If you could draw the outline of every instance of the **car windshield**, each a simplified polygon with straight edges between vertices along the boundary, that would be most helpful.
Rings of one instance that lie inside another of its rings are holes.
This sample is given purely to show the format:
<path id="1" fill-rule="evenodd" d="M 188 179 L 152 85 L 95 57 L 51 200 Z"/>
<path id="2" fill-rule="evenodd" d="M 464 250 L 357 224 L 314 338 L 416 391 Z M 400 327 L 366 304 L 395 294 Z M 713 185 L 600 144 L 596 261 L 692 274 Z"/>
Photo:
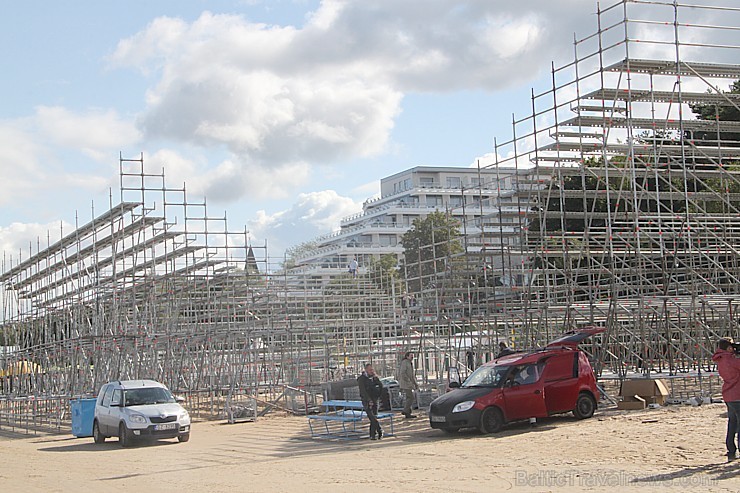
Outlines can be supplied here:
<path id="1" fill-rule="evenodd" d="M 463 388 L 480 387 L 501 387 L 507 374 L 510 370 L 510 366 L 497 366 L 481 366 L 468 377 L 462 385 Z"/>
<path id="2" fill-rule="evenodd" d="M 172 403 L 176 402 L 170 391 L 164 388 L 158 387 L 146 387 L 148 388 L 128 389 L 124 391 L 124 400 L 125 406 L 131 406 L 151 404 Z"/>

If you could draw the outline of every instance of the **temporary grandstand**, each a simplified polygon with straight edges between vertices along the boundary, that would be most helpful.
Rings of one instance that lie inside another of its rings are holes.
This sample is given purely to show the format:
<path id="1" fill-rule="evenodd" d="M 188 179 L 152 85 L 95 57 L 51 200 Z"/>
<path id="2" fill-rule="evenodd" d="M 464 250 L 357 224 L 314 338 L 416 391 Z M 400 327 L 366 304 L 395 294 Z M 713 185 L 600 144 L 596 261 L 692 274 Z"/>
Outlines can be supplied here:
<path id="1" fill-rule="evenodd" d="M 513 185 L 527 207 L 500 207 L 484 220 L 460 226 L 466 249 L 443 249 L 434 243 L 415 246 L 434 253 L 396 275 L 383 270 L 311 280 L 283 270 L 269 255 L 267 245 L 209 212 L 206 202 L 191 201 L 185 188 L 170 188 L 163 174 L 149 174 L 142 159 L 120 159 L 120 198 L 54 243 L 40 239 L 24 253 L 4 253 L 1 267 L 3 353 L 0 371 L 0 426 L 64 427 L 69 398 L 92 395 L 107 380 L 143 377 L 159 379 L 179 394 L 186 394 L 193 414 L 204 417 L 223 416 L 226 409 L 247 397 L 257 399 L 262 413 L 274 408 L 308 412 L 324 382 L 355 376 L 363 361 L 373 361 L 383 375 L 393 375 L 399 352 L 411 348 L 420 353 L 420 378 L 435 392 L 451 368 L 465 374 L 471 355 L 475 363 L 492 358 L 501 339 L 521 350 L 538 346 L 564 331 L 597 324 L 608 330 L 588 347 L 602 376 L 620 378 L 634 373 L 692 377 L 691 391 L 710 392 L 711 354 L 718 336 L 737 336 L 740 299 L 740 120 L 740 94 L 725 92 L 740 76 L 740 65 L 726 63 L 737 59 L 740 8 L 702 3 L 624 0 L 597 11 L 597 32 L 573 43 L 573 61 L 551 68 L 552 86 L 531 96 L 531 114 L 513 119 L 511 139 L 495 141 L 494 161 L 481 164 L 487 168 L 529 168 Z"/>
<path id="2" fill-rule="evenodd" d="M 457 264 L 462 275 L 444 274 L 454 296 L 436 303 L 448 306 L 460 297 L 461 280 L 475 286 L 476 310 L 500 333 L 509 334 L 521 348 L 540 345 L 561 331 L 597 324 L 608 330 L 592 347 L 598 370 L 621 378 L 632 372 L 698 376 L 713 369 L 710 358 L 719 336 L 738 336 L 740 197 L 740 86 L 726 92 L 740 77 L 740 65 L 722 62 L 737 60 L 740 7 L 637 0 L 620 2 L 597 12 L 597 33 L 574 41 L 573 61 L 551 69 L 552 85 L 541 93 L 532 92 L 532 114 L 514 120 L 511 140 L 496 142 L 494 167 L 505 165 L 531 166 L 540 187 L 525 182 L 521 191 L 531 193 L 527 203 L 533 204 L 521 226 L 518 240 L 494 249 L 473 263 L 469 257 Z M 487 266 L 486 281 L 469 269 L 470 265 Z M 426 298 L 440 299 L 439 288 L 425 292 Z M 494 227 L 486 234 L 501 235 Z M 502 222 L 508 213 L 501 209 Z"/>
<path id="3" fill-rule="evenodd" d="M 721 62 L 737 58 L 740 7 L 639 0 L 619 2 L 597 12 L 597 32 L 574 42 L 573 61 L 551 69 L 551 86 L 542 92 L 532 92 L 530 115 L 513 119 L 511 139 L 496 142 L 489 170 L 515 166 L 532 170 L 514 181 L 520 207 L 500 207 L 483 222 L 482 235 L 463 235 L 464 253 L 443 259 L 425 256 L 430 268 L 405 266 L 409 286 L 422 286 L 413 296 L 422 315 L 409 318 L 409 328 L 441 334 L 471 334 L 469 347 L 480 361 L 495 352 L 490 343 L 505 339 L 521 349 L 540 346 L 564 331 L 597 325 L 608 330 L 589 347 L 601 377 L 620 379 L 633 374 L 688 378 L 699 384 L 690 392 L 709 392 L 713 367 L 710 357 L 720 336 L 737 336 L 740 204 L 740 82 L 728 93 L 727 88 L 740 78 L 740 65 Z M 446 250 L 439 243 L 416 248 Z"/>

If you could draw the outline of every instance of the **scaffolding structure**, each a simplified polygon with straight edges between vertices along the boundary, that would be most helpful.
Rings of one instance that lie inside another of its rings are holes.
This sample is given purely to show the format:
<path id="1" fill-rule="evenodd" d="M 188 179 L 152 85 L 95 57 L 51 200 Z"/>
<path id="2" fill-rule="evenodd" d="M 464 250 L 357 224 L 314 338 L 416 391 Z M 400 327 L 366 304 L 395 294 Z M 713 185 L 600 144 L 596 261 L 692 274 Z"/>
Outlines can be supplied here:
<path id="1" fill-rule="evenodd" d="M 256 401 L 262 412 L 278 409 L 307 413 L 321 393 L 320 383 L 346 377 L 355 378 L 364 361 L 374 361 L 382 373 L 393 374 L 400 332 L 394 297 L 395 284 L 378 274 L 359 277 L 343 276 L 326 283 L 308 276 L 289 276 L 269 257 L 266 245 L 255 245 L 246 230 L 231 230 L 226 217 L 210 214 L 206 202 L 190 199 L 185 188 L 169 187 L 163 171 L 152 175 L 141 158 L 120 160 L 120 200 L 114 204 L 112 193 L 108 210 L 51 243 L 31 245 L 27 254 L 4 254 L 2 268 L 2 336 L 5 350 L 0 356 L 0 425 L 23 428 L 64 427 L 69 398 L 93 396 L 104 383 L 113 380 L 151 378 L 165 383 L 172 391 L 185 396 L 193 416 L 202 418 L 232 416 L 234 408 Z"/>
<path id="2" fill-rule="evenodd" d="M 482 222 L 485 231 L 481 237 L 466 239 L 468 245 L 476 242 L 482 248 L 448 259 L 448 263 L 424 279 L 422 297 L 441 316 L 451 316 L 480 328 L 475 334 L 493 334 L 522 348 L 539 347 L 563 331 L 597 325 L 608 329 L 589 346 L 598 372 L 620 378 L 633 374 L 691 375 L 701 380 L 702 373 L 715 370 L 710 358 L 720 336 L 738 336 L 738 308 L 740 300 L 740 91 L 728 92 L 728 86 L 740 78 L 740 65 L 721 62 L 737 60 L 740 7 L 659 1 L 623 0 L 603 9 L 598 6 L 596 34 L 574 41 L 574 59 L 562 66 L 551 65 L 551 86 L 542 92 L 532 92 L 530 115 L 512 120 L 512 139 L 495 142 L 495 168 L 514 165 L 531 170 L 517 181 L 518 207 L 499 201 L 499 213 Z M 489 354 L 495 349 L 482 343 L 481 352 Z M 704 119 L 697 118 L 692 110 L 704 112 Z"/>
<path id="3" fill-rule="evenodd" d="M 185 188 L 170 188 L 163 173 L 151 174 L 142 159 L 120 159 L 120 197 L 103 212 L 52 243 L 49 238 L 18 254 L 4 253 L 0 273 L 2 312 L 0 328 L 6 350 L 0 354 L 0 426 L 65 428 L 69 398 L 93 395 L 108 380 L 152 377 L 185 396 L 195 417 L 233 416 L 229 406 L 254 398 L 264 413 L 273 408 L 309 412 L 325 382 L 355 377 L 365 361 L 373 362 L 381 375 L 392 375 L 403 350 L 417 351 L 420 377 L 431 392 L 443 386 L 448 373 L 463 373 L 494 356 L 501 341 L 520 349 L 540 346 L 567 330 L 598 324 L 608 330 L 588 346 L 600 375 L 622 378 L 633 373 L 696 376 L 703 390 L 702 373 L 713 370 L 710 357 L 719 336 L 738 336 L 740 289 L 740 122 L 724 119 L 725 109 L 739 110 L 740 95 L 725 92 L 727 83 L 740 79 L 740 65 L 721 62 L 737 55 L 740 46 L 712 37 L 738 38 L 740 8 L 664 1 L 623 0 L 597 12 L 597 33 L 574 41 L 574 60 L 552 70 L 551 88 L 532 94 L 530 115 L 512 121 L 512 138 L 495 144 L 495 169 L 515 166 L 523 170 L 495 200 L 465 189 L 460 207 L 497 207 L 499 212 L 459 224 L 460 238 L 444 233 L 419 248 L 418 265 L 405 265 L 400 276 L 379 268 L 355 277 L 346 273 L 329 281 L 299 268 L 282 270 L 265 245 L 256 245 L 246 229 L 232 230 L 225 216 L 212 215 L 205 201 L 192 201 Z M 714 108 L 717 119 L 695 119 L 691 108 Z M 722 21 L 702 24 L 705 15 Z"/>
<path id="4" fill-rule="evenodd" d="M 241 372 L 255 371 L 256 352 L 237 334 L 230 330 L 235 323 L 249 319 L 242 307 L 259 278 L 257 261 L 246 231 L 229 231 L 226 217 L 210 216 L 205 201 L 199 203 L 188 199 L 186 189 L 167 187 L 164 174 L 149 174 L 140 159 L 120 159 L 120 201 L 114 205 L 112 193 L 108 210 L 64 235 L 55 243 L 31 245 L 25 257 L 4 255 L 0 281 L 3 287 L 3 336 L 7 345 L 19 348 L 5 357 L 0 387 L 5 396 L 90 396 L 107 381 L 148 376 L 165 381 L 175 389 L 198 390 L 206 384 L 224 386 L 236 385 L 230 370 L 239 365 Z M 210 352 L 215 345 L 220 351 Z"/>

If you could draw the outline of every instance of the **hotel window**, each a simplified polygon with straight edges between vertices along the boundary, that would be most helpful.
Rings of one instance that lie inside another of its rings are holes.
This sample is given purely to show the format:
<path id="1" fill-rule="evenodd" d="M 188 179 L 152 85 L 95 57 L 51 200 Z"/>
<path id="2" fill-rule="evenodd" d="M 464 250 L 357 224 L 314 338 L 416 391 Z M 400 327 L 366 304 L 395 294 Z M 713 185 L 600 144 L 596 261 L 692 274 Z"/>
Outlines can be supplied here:
<path id="1" fill-rule="evenodd" d="M 431 177 L 419 177 L 419 182 L 422 187 L 432 187 L 434 184 L 434 179 Z"/>
<path id="2" fill-rule="evenodd" d="M 447 187 L 450 188 L 461 188 L 461 178 L 459 177 L 447 177 L 446 181 L 447 183 Z"/>
<path id="3" fill-rule="evenodd" d="M 435 207 L 443 205 L 442 197 L 441 196 L 433 195 L 427 195 L 426 200 L 426 202 L 427 206 L 431 207 Z"/>

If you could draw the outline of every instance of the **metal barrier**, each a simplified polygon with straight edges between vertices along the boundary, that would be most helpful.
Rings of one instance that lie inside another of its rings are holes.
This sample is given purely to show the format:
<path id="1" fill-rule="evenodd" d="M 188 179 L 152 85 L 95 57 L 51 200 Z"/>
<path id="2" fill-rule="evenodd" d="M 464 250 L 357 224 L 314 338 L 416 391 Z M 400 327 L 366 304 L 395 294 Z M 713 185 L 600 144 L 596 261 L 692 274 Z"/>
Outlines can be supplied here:
<path id="1" fill-rule="evenodd" d="M 36 435 L 40 433 L 68 433 L 71 429 L 70 396 L 25 396 L 23 397 L 0 397 L 0 431 L 8 431 L 18 434 Z"/>

